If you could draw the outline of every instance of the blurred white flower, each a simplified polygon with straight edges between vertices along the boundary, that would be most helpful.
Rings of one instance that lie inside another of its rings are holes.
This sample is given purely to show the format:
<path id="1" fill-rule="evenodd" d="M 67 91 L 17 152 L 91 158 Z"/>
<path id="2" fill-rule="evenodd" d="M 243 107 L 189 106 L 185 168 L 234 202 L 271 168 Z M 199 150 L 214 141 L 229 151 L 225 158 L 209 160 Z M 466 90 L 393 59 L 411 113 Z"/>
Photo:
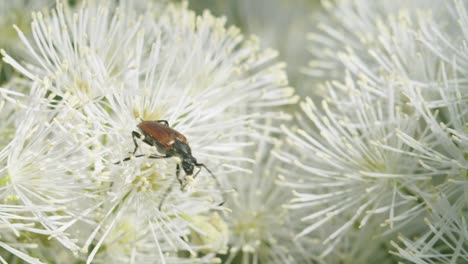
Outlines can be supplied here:
<path id="1" fill-rule="evenodd" d="M 0 122 L 0 149 L 3 149 L 11 140 L 14 136 L 15 130 L 15 117 L 14 113 L 20 108 L 16 102 L 18 96 L 24 96 L 24 94 L 17 92 L 13 92 L 8 89 L 9 85 L 5 85 L 5 88 L 0 86 L 0 120 L 3 122 Z"/>
<path id="2" fill-rule="evenodd" d="M 355 225 L 362 227 L 374 216 L 391 227 L 397 224 L 403 224 L 420 214 L 424 207 L 414 194 L 422 186 L 430 185 L 430 176 L 423 174 L 414 174 L 419 168 L 418 161 L 380 147 L 383 143 L 403 149 L 408 149 L 397 136 L 395 130 L 399 129 L 413 133 L 419 132 L 417 125 L 399 111 L 386 112 L 387 107 L 382 99 L 378 101 L 364 91 L 358 92 L 352 81 L 348 80 L 349 97 L 347 102 L 355 104 L 355 112 L 344 112 L 346 102 L 335 102 L 327 100 L 322 103 L 323 110 L 319 110 L 310 99 L 300 104 L 304 114 L 298 116 L 299 129 L 283 128 L 288 136 L 288 146 L 279 154 L 285 163 L 280 170 L 289 179 L 282 184 L 294 188 L 297 198 L 293 199 L 290 207 L 303 213 L 302 220 L 310 224 L 297 236 L 302 237 L 333 223 L 340 227 L 324 236 L 323 244 L 327 244 L 322 256 L 331 252 L 349 230 L 354 230 Z"/>
<path id="3" fill-rule="evenodd" d="M 259 136 L 257 146 L 252 149 L 252 155 L 255 161 L 245 172 L 231 180 L 232 186 L 235 192 L 225 205 L 233 212 L 226 214 L 225 219 L 230 230 L 229 250 L 223 258 L 223 263 L 295 263 L 306 260 L 307 253 L 294 239 L 294 226 L 290 215 L 284 207 L 291 198 L 290 191 L 286 188 L 276 185 L 278 160 L 271 153 L 275 151 L 274 146 L 266 141 L 267 135 Z"/>
<path id="4" fill-rule="evenodd" d="M 385 227 L 381 227 L 379 223 L 375 221 L 371 221 L 361 228 L 354 226 L 334 249 L 332 254 L 330 254 L 325 257 L 314 257 L 313 260 L 317 263 L 325 264 L 330 263 L 377 263 L 388 264 L 397 263 L 399 259 L 397 256 L 389 255 L 388 251 L 392 248 L 388 241 L 396 237 L 395 235 L 382 236 L 381 234 L 385 231 Z M 323 240 L 316 237 L 308 236 L 309 240 L 310 241 L 302 242 L 303 246 L 307 249 L 310 254 L 318 256 L 323 248 L 322 242 Z M 340 228 L 340 222 L 336 221 L 323 226 L 317 231 L 324 235 L 337 229 Z"/>
<path id="5" fill-rule="evenodd" d="M 278 107 L 298 101 L 287 81 L 283 64 L 273 62 L 277 52 L 259 50 L 258 43 L 252 40 L 244 40 L 238 29 L 224 26 L 225 21 L 214 17 L 207 12 L 200 17 L 185 8 L 187 4 L 162 6 L 159 12 L 141 14 L 134 10 L 113 9 L 111 2 L 89 3 L 74 10 L 59 1 L 56 9 L 49 14 L 35 13 L 32 25 L 33 38 L 29 39 L 18 30 L 24 44 L 28 49 L 29 59 L 21 63 L 3 51 L 5 60 L 28 79 L 31 85 L 45 84 L 48 92 L 41 97 L 54 101 L 48 106 L 55 111 L 54 121 L 75 141 L 87 143 L 91 160 L 73 173 L 91 182 L 94 188 L 91 197 L 93 201 L 79 204 L 92 211 L 86 219 L 75 218 L 76 223 L 69 232 L 79 248 L 78 257 L 88 263 L 106 261 L 109 257 L 127 263 L 154 260 L 164 263 L 184 263 L 218 261 L 214 254 L 224 249 L 222 241 L 227 240 L 222 221 L 208 226 L 199 225 L 199 220 L 224 209 L 216 205 L 223 200 L 220 188 L 213 183 L 204 169 L 187 192 L 180 191 L 175 178 L 177 158 L 158 160 L 137 158 L 114 165 L 135 148 L 131 134 L 141 120 L 164 120 L 187 137 L 194 157 L 211 169 L 224 186 L 228 186 L 226 176 L 234 176 L 253 160 L 245 156 L 244 148 L 253 144 L 253 135 L 262 130 L 278 132 L 279 128 L 255 124 L 266 118 L 285 120 L 289 116 L 278 111 Z M 138 154 L 154 154 L 156 149 L 136 140 L 140 146 Z M 221 244 L 201 247 L 207 241 Z M 158 208 L 165 196 L 162 211 Z"/>
<path id="6" fill-rule="evenodd" d="M 191 256 L 189 251 L 172 252 L 174 246 L 170 240 L 163 240 L 157 238 L 161 233 L 161 228 L 155 230 L 153 225 L 148 225 L 147 221 L 148 217 L 140 217 L 137 212 L 126 212 L 111 231 L 106 236 L 102 246 L 99 250 L 94 258 L 92 263 L 139 263 L 143 262 L 150 263 L 157 262 L 178 264 L 203 263 L 219 263 L 219 259 L 215 258 L 212 250 L 205 252 L 196 247 L 197 245 L 196 241 L 191 245 L 193 250 L 202 253 L 206 253 L 198 257 L 194 255 Z M 162 219 L 161 227 L 163 227 L 166 223 L 171 225 L 172 232 L 182 232 L 176 229 L 182 229 L 185 224 L 180 221 L 170 221 L 167 219 Z M 192 232 L 191 236 L 198 236 L 202 237 L 206 236 L 202 228 Z M 183 239 L 188 239 L 189 232 L 180 235 L 188 236 Z M 155 248 L 154 241 L 158 239 L 159 242 Z M 180 226 L 174 226 L 178 223 L 183 224 Z M 149 212 L 155 212 L 150 209 Z"/>
<path id="7" fill-rule="evenodd" d="M 223 254 L 226 252 L 228 240 L 230 236 L 230 231 L 227 225 L 220 215 L 216 212 L 206 216 L 202 215 L 194 217 L 189 219 L 192 224 L 194 229 L 198 230 L 198 232 L 192 232 L 192 240 L 198 251 L 204 253 L 217 252 Z"/>
<path id="8" fill-rule="evenodd" d="M 323 98 L 320 109 L 310 98 L 301 104 L 302 113 L 297 115 L 298 128 L 283 128 L 288 135 L 287 146 L 280 155 L 285 164 L 293 165 L 294 170 L 284 169 L 284 175 L 294 175 L 296 180 L 289 180 L 284 183 L 297 191 L 290 207 L 303 213 L 302 221 L 309 224 L 297 237 L 314 236 L 325 244 L 321 257 L 337 253 L 336 249 L 366 225 L 378 223 L 390 227 L 375 235 L 386 235 L 398 229 L 409 232 L 414 222 L 422 223 L 422 217 L 431 206 L 430 197 L 441 192 L 451 192 L 457 189 L 451 182 L 461 180 L 466 174 L 466 127 L 467 103 L 465 77 L 457 65 L 463 61 L 463 53 L 445 54 L 449 51 L 464 50 L 463 44 L 466 40 L 438 38 L 445 29 L 438 26 L 447 26 L 448 34 L 454 29 L 448 27 L 459 20 L 463 29 L 465 14 L 452 20 L 451 6 L 443 5 L 441 9 L 429 11 L 434 1 L 412 1 L 410 5 L 402 2 L 338 1 L 336 6 L 325 2 L 330 14 L 339 26 L 321 25 L 322 33 L 312 34 L 312 51 L 316 58 L 310 65 L 309 74 L 315 78 L 311 84 L 323 79 L 321 94 Z M 455 9 L 463 11 L 465 6 L 456 0 Z M 328 225 L 337 226 L 334 230 Z M 441 188 L 434 188 L 442 183 Z"/>
<path id="9" fill-rule="evenodd" d="M 437 0 L 421 0 L 407 1 L 403 0 L 387 1 L 349 0 L 327 1 L 322 1 L 322 5 L 325 11 L 323 15 L 318 14 L 314 18 L 317 23 L 316 29 L 308 35 L 309 43 L 308 49 L 311 53 L 313 58 L 309 63 L 309 67 L 304 71 L 311 77 L 309 83 L 313 81 L 317 83 L 343 79 L 343 75 L 347 71 L 378 75 L 380 70 L 388 70 L 387 63 L 392 64 L 391 60 L 383 61 L 376 60 L 373 51 L 375 49 L 388 51 L 385 55 L 410 62 L 414 61 L 417 45 L 410 39 L 415 37 L 407 31 L 408 27 L 420 18 L 419 14 L 430 13 L 435 19 L 447 16 L 447 1 Z M 434 5 L 438 7 L 437 12 L 429 12 Z M 309 95 L 315 92 L 316 87 L 310 87 Z M 352 59 L 344 60 L 344 56 L 349 54 Z M 412 71 L 411 66 L 403 69 Z M 404 44 L 400 48 L 399 44 Z M 356 54 L 358 58 L 354 58 Z"/>
<path id="10" fill-rule="evenodd" d="M 414 239 L 410 239 L 402 235 L 399 237 L 400 243 L 392 243 L 397 250 L 394 254 L 408 261 L 419 264 L 426 263 L 461 263 L 468 262 L 468 240 L 467 209 L 468 200 L 466 195 L 466 191 L 468 184 L 468 180 L 463 184 L 465 189 L 465 194 L 461 192 L 455 194 L 464 197 L 454 204 L 450 204 L 449 200 L 441 195 L 431 208 L 432 213 L 430 218 L 425 218 L 425 222 L 429 229 L 426 233 Z"/>
<path id="11" fill-rule="evenodd" d="M 41 240 L 53 239 L 72 252 L 77 252 L 79 247 L 69 235 L 75 224 L 89 216 L 91 211 L 86 207 L 87 201 L 92 199 L 94 186 L 90 180 L 80 177 L 87 170 L 87 166 L 95 157 L 88 152 L 89 142 L 83 141 L 77 141 L 69 137 L 69 133 L 53 120 L 54 111 L 47 110 L 41 99 L 44 95 L 46 89 L 38 88 L 29 99 L 29 103 L 35 107 L 11 113 L 14 124 L 5 129 L 14 131 L 12 139 L 3 149 L 0 153 L 0 199 L 1 203 L 0 210 L 0 235 L 2 239 L 2 248 L 8 252 L 29 263 L 40 263 L 30 256 L 37 255 L 36 251 L 42 249 L 40 245 Z"/>
<path id="12" fill-rule="evenodd" d="M 468 64 L 465 44 L 468 38 L 466 30 L 467 25 L 468 5 L 462 1 L 454 1 L 450 8 L 452 16 L 448 16 L 444 24 L 435 19 L 428 19 L 421 24 L 420 40 L 427 49 L 431 51 L 438 60 L 439 68 L 437 82 L 429 83 L 409 89 L 405 93 L 421 117 L 427 125 L 428 135 L 425 140 L 419 141 L 403 133 L 402 137 L 407 145 L 413 149 L 411 154 L 419 158 L 421 164 L 434 174 L 434 181 L 437 185 L 435 194 L 426 190 L 421 190 L 420 196 L 426 198 L 430 215 L 423 220 L 429 229 L 412 240 L 409 235 L 401 235 L 399 239 L 401 243 L 392 243 L 398 250 L 395 254 L 414 263 L 456 263 L 468 261 L 468 228 L 466 223 L 468 202 L 468 164 L 467 160 L 468 146 L 468 87 L 466 83 L 467 70 L 463 65 Z"/>

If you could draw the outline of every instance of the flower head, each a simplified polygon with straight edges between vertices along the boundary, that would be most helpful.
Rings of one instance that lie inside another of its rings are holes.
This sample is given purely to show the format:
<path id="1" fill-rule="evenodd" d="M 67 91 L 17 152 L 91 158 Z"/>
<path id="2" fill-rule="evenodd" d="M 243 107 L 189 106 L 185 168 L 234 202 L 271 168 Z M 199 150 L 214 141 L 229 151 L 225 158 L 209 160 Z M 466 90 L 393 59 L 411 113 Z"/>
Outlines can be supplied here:
<path id="1" fill-rule="evenodd" d="M 339 1 L 337 7 L 328 10 L 341 26 L 336 29 L 326 25 L 322 26 L 323 34 L 315 34 L 312 43 L 325 46 L 326 50 L 314 50 L 317 59 L 311 63 L 309 74 L 327 80 L 323 84 L 321 108 L 311 99 L 306 99 L 301 105 L 302 113 L 297 115 L 298 128 L 284 128 L 288 143 L 281 156 L 286 165 L 293 166 L 295 170 L 283 170 L 286 175 L 294 174 L 293 179 L 283 183 L 295 189 L 295 196 L 290 207 L 305 212 L 301 220 L 310 224 L 297 237 L 314 235 L 326 245 L 321 257 L 335 253 L 335 249 L 361 228 L 376 222 L 390 228 L 382 234 L 386 235 L 397 229 L 403 232 L 412 221 L 420 221 L 430 205 L 430 197 L 440 191 L 434 187 L 460 178 L 466 170 L 465 146 L 459 143 L 464 134 L 461 129 L 466 111 L 466 100 L 462 95 L 464 78 L 458 78 L 455 65 L 444 61 L 455 56 L 444 56 L 440 45 L 444 39 L 434 39 L 434 33 L 436 18 L 444 17 L 448 24 L 452 24 L 449 14 L 444 8 L 432 15 L 424 10 L 427 3 L 419 4 L 415 1 L 405 9 L 398 5 L 365 1 L 350 2 Z M 324 233 L 322 227 L 336 224 L 336 228 Z M 448 120 L 441 120 L 438 111 L 448 114 Z M 380 11 L 370 13 L 367 9 Z M 343 34 L 346 30 L 353 34 Z M 337 52 L 335 46 L 342 50 Z"/>
<path id="2" fill-rule="evenodd" d="M 460 199 L 456 202 L 451 204 L 447 197 L 439 197 L 438 201 L 433 203 L 432 212 L 430 217 L 424 219 L 429 230 L 418 238 L 412 239 L 401 235 L 399 238 L 399 244 L 392 242 L 397 251 L 392 253 L 404 259 L 416 263 L 460 263 L 468 261 L 468 228 L 466 216 L 466 199 Z M 467 182 L 463 183 L 466 190 Z M 462 193 L 456 193 L 459 195 L 467 195 Z"/>
<path id="3" fill-rule="evenodd" d="M 42 248 L 38 246 L 41 240 L 52 238 L 71 253 L 79 252 L 79 247 L 74 239 L 70 238 L 70 233 L 78 222 L 88 217 L 91 211 L 86 207 L 93 197 L 94 184 L 83 176 L 94 155 L 88 151 L 89 141 L 76 141 L 68 136 L 70 132 L 66 130 L 52 118 L 58 113 L 52 110 L 47 110 L 41 99 L 45 94 L 47 87 L 41 87 L 28 97 L 30 106 L 34 104 L 35 108 L 19 109 L 12 113 L 14 124 L 6 129 L 13 130 L 13 135 L 10 141 L 2 150 L 0 156 L 0 185 L 2 206 L 0 210 L 2 227 L 0 233 L 2 237 L 2 248 L 28 262 L 39 264 L 39 260 L 31 258 L 28 254 L 37 255 Z"/>
<path id="4" fill-rule="evenodd" d="M 239 171 L 252 159 L 243 157 L 245 147 L 251 144 L 256 131 L 276 129 L 268 126 L 258 126 L 254 122 L 268 118 L 281 120 L 289 117 L 279 111 L 279 107 L 297 101 L 292 89 L 288 87 L 283 65 L 273 62 L 276 53 L 272 51 L 261 51 L 255 41 L 245 40 L 235 27 L 226 28 L 224 19 L 216 18 L 208 13 L 198 16 L 186 9 L 186 5 L 170 5 L 161 7 L 160 13 L 140 13 L 136 10 L 119 10 L 106 1 L 102 3 L 88 3 L 74 10 L 60 1 L 50 14 L 35 13 L 32 25 L 33 39 L 29 39 L 18 30 L 31 58 L 22 64 L 3 51 L 5 60 L 25 76 L 32 85 L 47 85 L 47 93 L 38 97 L 53 101 L 47 106 L 54 111 L 53 121 L 76 142 L 86 143 L 90 159 L 71 173 L 94 187 L 86 193 L 90 199 L 80 205 L 88 208 L 86 218 L 78 216 L 72 219 L 78 223 L 69 230 L 79 247 L 78 257 L 89 263 L 112 256 L 138 262 L 156 259 L 164 263 L 202 261 L 216 261 L 215 253 L 224 250 L 223 243 L 226 239 L 222 221 L 215 222 L 209 227 L 199 225 L 199 220 L 215 215 L 213 211 L 221 211 L 222 189 L 212 182 L 208 170 L 202 170 L 190 188 L 180 188 L 176 176 L 186 185 L 193 179 L 175 169 L 181 161 L 176 157 L 149 159 L 152 154 L 165 155 L 141 138 L 131 138 L 141 120 L 167 120 L 169 125 L 187 137 L 192 156 L 207 167 L 220 182 L 227 183 L 226 177 Z M 207 241 L 221 245 L 201 246 Z M 139 145 L 138 152 L 132 157 L 135 144 Z"/>
<path id="5" fill-rule="evenodd" d="M 267 141 L 268 135 L 259 138 L 259 143 L 253 151 L 254 164 L 236 178 L 232 179 L 231 183 L 235 193 L 227 203 L 227 207 L 233 211 L 224 217 L 230 231 L 229 250 L 223 258 L 226 263 L 294 263 L 305 259 L 306 253 L 294 239 L 294 228 L 292 217 L 284 207 L 291 197 L 289 190 L 276 184 L 277 178 L 277 167 L 278 161 L 271 153 L 275 151 L 275 147 Z"/>

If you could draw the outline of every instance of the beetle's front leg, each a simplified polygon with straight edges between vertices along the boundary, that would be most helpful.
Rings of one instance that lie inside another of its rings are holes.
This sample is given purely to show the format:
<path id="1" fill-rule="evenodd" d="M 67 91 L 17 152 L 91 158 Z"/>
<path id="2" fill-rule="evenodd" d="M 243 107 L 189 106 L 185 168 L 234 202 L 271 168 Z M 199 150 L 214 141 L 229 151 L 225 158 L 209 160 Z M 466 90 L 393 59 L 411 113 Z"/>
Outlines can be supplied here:
<path id="1" fill-rule="evenodd" d="M 179 182 L 181 189 L 182 191 L 184 187 L 182 180 L 180 178 L 180 166 L 178 163 L 176 166 L 176 175 L 177 179 Z"/>

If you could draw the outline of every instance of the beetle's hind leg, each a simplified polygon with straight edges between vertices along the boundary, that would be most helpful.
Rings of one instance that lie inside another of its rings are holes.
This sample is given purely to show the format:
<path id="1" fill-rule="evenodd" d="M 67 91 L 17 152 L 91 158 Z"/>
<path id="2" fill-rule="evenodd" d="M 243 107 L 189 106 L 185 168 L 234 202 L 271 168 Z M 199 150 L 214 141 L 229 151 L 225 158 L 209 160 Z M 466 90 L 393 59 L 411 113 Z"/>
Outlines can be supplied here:
<path id="1" fill-rule="evenodd" d="M 136 138 L 141 138 L 142 136 L 141 134 L 135 131 L 132 131 L 132 137 L 135 147 L 134 151 L 132 152 L 128 152 L 131 153 L 133 155 L 135 154 L 138 148 L 138 144 L 136 140 Z M 127 157 L 120 161 L 113 163 L 115 164 L 119 164 L 124 161 L 127 161 L 131 159 L 131 157 Z M 146 155 L 142 154 L 140 155 L 133 156 L 136 158 L 141 157 Z M 145 138 L 144 142 L 146 140 Z"/>
<path id="2" fill-rule="evenodd" d="M 143 142 L 151 146 L 152 146 L 152 143 L 146 138 L 139 133 L 135 131 L 132 131 L 132 137 L 135 147 L 134 151 L 129 153 L 134 154 L 135 154 L 139 146 L 137 143 L 136 138 L 142 139 Z"/>
<path id="3" fill-rule="evenodd" d="M 134 155 L 138 149 L 139 146 L 136 139 L 137 138 L 141 139 L 143 136 L 139 133 L 135 131 L 132 131 L 132 137 L 135 147 L 134 151 L 132 152 L 128 152 L 131 154 L 136 158 L 145 156 L 145 154 L 135 155 Z M 115 164 L 119 164 L 124 161 L 127 161 L 131 159 L 131 157 L 127 157 L 120 161 L 113 163 Z M 148 158 L 166 158 L 166 156 L 160 156 L 152 155 Z M 148 139 L 144 138 L 143 141 L 144 142 L 147 144 L 152 145 L 146 140 Z"/>
<path id="4" fill-rule="evenodd" d="M 170 158 L 173 156 L 167 156 L 169 155 L 162 156 L 153 154 L 149 156 L 147 156 L 147 158 L 154 159 L 161 159 Z M 125 158 L 121 161 L 116 162 L 113 164 L 119 164 L 124 161 L 128 161 L 128 160 L 132 159 L 132 157 L 128 157 L 126 158 Z M 136 155 L 132 156 L 135 158 L 144 157 L 147 155 L 145 154 L 138 154 L 140 155 Z"/>
<path id="5" fill-rule="evenodd" d="M 141 138 L 142 136 L 141 134 L 135 131 L 132 131 L 132 137 L 135 147 L 134 151 L 130 153 L 135 154 L 138 148 L 138 144 L 137 143 L 136 138 Z"/>

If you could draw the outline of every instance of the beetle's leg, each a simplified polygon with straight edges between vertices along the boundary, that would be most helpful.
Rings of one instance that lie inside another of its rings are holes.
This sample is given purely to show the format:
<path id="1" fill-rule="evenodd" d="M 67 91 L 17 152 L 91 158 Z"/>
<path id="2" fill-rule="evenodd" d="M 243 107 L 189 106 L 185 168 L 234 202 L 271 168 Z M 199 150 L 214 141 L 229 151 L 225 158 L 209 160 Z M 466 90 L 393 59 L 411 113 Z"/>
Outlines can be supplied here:
<path id="1" fill-rule="evenodd" d="M 169 187 L 165 192 L 159 204 L 158 209 L 161 211 L 163 203 L 165 199 L 168 195 L 174 186 L 175 182 L 174 180 Z M 180 166 L 181 165 L 177 164 L 176 169 L 176 177 L 179 182 L 179 183 L 182 187 L 182 180 L 179 178 L 180 174 Z"/>
<path id="2" fill-rule="evenodd" d="M 169 124 L 167 120 L 156 120 L 156 122 L 163 124 L 165 126 L 169 126 Z"/>
<path id="3" fill-rule="evenodd" d="M 113 163 L 115 164 L 119 164 L 124 161 L 127 161 L 133 158 L 137 158 L 147 156 L 144 154 L 138 154 L 140 155 L 136 155 L 132 157 L 128 157 L 123 159 L 123 160 Z M 153 154 L 149 156 L 148 157 L 148 158 L 155 159 L 160 159 L 171 158 L 171 156 L 160 156 Z"/>
<path id="4" fill-rule="evenodd" d="M 176 174 L 177 180 L 178 180 L 181 187 L 181 191 L 182 189 L 183 183 L 181 179 L 180 178 L 180 166 L 178 163 L 176 166 Z"/>
<path id="5" fill-rule="evenodd" d="M 135 154 L 138 148 L 138 144 L 137 143 L 136 138 L 142 139 L 143 142 L 151 146 L 152 146 L 152 143 L 146 138 L 141 135 L 141 134 L 135 131 L 132 132 L 132 137 L 135 147 L 135 148 L 133 152 L 130 153 Z M 141 138 L 143 137 L 143 139 Z"/>
<path id="6" fill-rule="evenodd" d="M 139 133 L 135 131 L 132 131 L 132 137 L 135 147 L 134 152 L 133 150 L 132 154 L 135 154 L 138 148 L 138 145 L 136 141 L 137 136 L 139 138 L 143 137 Z"/>
<path id="7" fill-rule="evenodd" d="M 154 154 L 151 155 L 147 157 L 151 159 L 161 159 L 170 158 L 173 157 L 168 155 L 162 156 Z"/>
<path id="8" fill-rule="evenodd" d="M 176 182 L 177 181 L 172 181 L 171 185 L 170 185 L 164 193 L 158 206 L 159 211 L 161 211 L 163 203 L 164 203 L 164 201 L 168 195 L 171 191 L 174 186 L 174 185 Z"/>
<path id="9" fill-rule="evenodd" d="M 144 138 L 142 141 L 150 146 L 152 146 L 152 143 L 151 142 L 146 139 L 148 138 Z"/>
<path id="10" fill-rule="evenodd" d="M 128 157 L 123 159 L 123 160 L 113 163 L 115 164 L 119 164 L 124 161 L 127 161 L 133 158 L 136 158 L 146 156 L 143 154 L 138 154 L 140 155 L 136 155 L 132 157 Z"/>

